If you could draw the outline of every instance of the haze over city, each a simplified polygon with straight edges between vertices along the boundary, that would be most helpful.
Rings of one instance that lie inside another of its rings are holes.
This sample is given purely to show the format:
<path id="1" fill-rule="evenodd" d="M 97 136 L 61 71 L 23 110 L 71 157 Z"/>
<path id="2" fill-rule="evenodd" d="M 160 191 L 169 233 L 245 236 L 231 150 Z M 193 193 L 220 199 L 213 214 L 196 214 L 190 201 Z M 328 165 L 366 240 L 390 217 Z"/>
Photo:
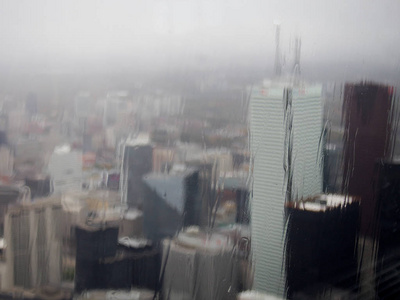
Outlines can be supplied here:
<path id="1" fill-rule="evenodd" d="M 55 1 L 51 0 L 0 1 L 0 299 L 81 300 L 143 299 L 150 300 L 229 300 L 400 299 L 400 159 L 400 101 L 400 1 L 347 0 L 86 0 Z"/>
<path id="2" fill-rule="evenodd" d="M 266 77 L 271 75 L 275 48 L 274 39 L 276 21 L 281 24 L 281 46 L 288 64 L 292 56 L 290 52 L 293 48 L 291 42 L 296 35 L 302 38 L 301 60 L 303 77 L 315 80 L 321 77 L 325 79 L 370 78 L 378 77 L 382 80 L 393 81 L 400 67 L 399 49 L 400 45 L 398 30 L 400 23 L 398 16 L 400 5 L 397 1 L 246 1 L 241 0 L 227 1 L 94 1 L 70 1 L 61 4 L 51 1 L 40 0 L 36 1 L 1 1 L 0 38 L 0 63 L 2 76 L 6 72 L 70 73 L 95 72 L 134 72 L 138 70 L 153 72 L 166 70 L 189 71 L 200 66 L 206 69 L 227 68 L 261 71 Z"/>

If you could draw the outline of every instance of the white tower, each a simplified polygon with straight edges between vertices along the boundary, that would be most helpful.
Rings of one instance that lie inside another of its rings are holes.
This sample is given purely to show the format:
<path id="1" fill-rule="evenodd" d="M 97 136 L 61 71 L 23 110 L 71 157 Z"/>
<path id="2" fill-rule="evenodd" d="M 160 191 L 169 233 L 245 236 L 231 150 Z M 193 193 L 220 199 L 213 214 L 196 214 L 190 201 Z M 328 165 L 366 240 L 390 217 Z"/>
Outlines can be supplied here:
<path id="1" fill-rule="evenodd" d="M 65 191 L 74 190 L 82 190 L 82 152 L 74 150 L 68 145 L 64 145 L 62 146 L 56 147 L 50 159 L 48 166 L 48 172 L 50 173 L 53 183 L 54 193 L 61 193 Z"/>
<path id="2" fill-rule="evenodd" d="M 285 214 L 284 210 L 285 202 L 299 199 L 322 192 L 321 151 L 320 141 L 322 126 L 322 115 L 321 86 L 295 86 L 284 83 L 270 83 L 254 87 L 251 93 L 249 116 L 250 126 L 250 145 L 253 167 L 253 184 L 251 208 L 252 216 L 252 245 L 255 268 L 254 288 L 263 291 L 281 296 L 285 294 Z"/>

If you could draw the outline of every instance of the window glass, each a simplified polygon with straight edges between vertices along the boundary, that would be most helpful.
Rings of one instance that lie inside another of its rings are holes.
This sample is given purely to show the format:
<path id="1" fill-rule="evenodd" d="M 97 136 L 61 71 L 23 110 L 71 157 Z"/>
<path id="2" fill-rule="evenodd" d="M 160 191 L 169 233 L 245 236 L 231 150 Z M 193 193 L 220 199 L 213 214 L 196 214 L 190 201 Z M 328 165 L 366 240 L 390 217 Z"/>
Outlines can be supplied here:
<path id="1" fill-rule="evenodd" d="M 232 0 L 67 1 L 32 1 L 0 1 L 0 203 L 0 298 L 71 299 L 179 299 L 185 300 L 254 299 L 399 299 L 400 196 L 400 147 L 397 141 L 400 111 L 398 95 L 400 42 L 398 36 L 400 3 L 394 1 Z"/>

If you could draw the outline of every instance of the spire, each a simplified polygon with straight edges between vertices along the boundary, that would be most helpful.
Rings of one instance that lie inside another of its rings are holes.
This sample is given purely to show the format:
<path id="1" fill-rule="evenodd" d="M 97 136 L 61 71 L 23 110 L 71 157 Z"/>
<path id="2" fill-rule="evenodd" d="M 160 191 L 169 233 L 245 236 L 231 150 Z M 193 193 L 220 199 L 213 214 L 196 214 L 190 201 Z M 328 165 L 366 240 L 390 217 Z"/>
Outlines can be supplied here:
<path id="1" fill-rule="evenodd" d="M 300 68 L 300 64 L 301 44 L 301 38 L 296 36 L 295 41 L 294 58 L 294 62 L 292 71 L 293 81 L 294 84 L 297 85 L 299 84 L 301 72 Z"/>
<path id="2" fill-rule="evenodd" d="M 282 72 L 281 60 L 280 47 L 280 25 L 278 22 L 274 22 L 276 26 L 275 39 L 276 44 L 275 61 L 275 67 L 274 65 L 275 75 L 276 77 L 280 77 Z"/>

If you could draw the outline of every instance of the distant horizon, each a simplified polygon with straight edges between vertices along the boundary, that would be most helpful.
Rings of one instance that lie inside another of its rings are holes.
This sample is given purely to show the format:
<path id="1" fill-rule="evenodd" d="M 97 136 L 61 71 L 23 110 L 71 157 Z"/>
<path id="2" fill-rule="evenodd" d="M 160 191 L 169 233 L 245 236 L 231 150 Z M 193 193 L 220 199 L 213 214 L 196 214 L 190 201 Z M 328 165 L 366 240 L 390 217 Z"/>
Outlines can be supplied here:
<path id="1" fill-rule="evenodd" d="M 42 65 L 39 63 L 30 66 L 7 64 L 0 64 L 0 94 L 7 88 L 5 85 L 7 81 L 14 84 L 22 78 L 28 79 L 34 77 L 39 81 L 39 77 L 46 77 L 50 76 L 55 79 L 61 76 L 60 80 L 69 78 L 73 80 L 77 77 L 84 77 L 89 81 L 107 77 L 117 81 L 116 77 L 125 76 L 135 78 L 141 78 L 141 80 L 146 81 L 156 78 L 164 78 L 169 82 L 175 80 L 171 76 L 176 75 L 178 79 L 183 76 L 189 78 L 196 77 L 196 74 L 202 74 L 202 76 L 214 76 L 217 74 L 224 75 L 228 78 L 237 78 L 254 83 L 273 78 L 273 63 L 258 64 L 254 62 L 247 61 L 247 65 L 242 61 L 223 64 L 206 66 L 200 64 L 162 65 L 156 65 L 148 66 L 131 61 L 127 63 L 119 62 L 116 63 L 112 62 L 100 64 L 91 64 L 90 62 L 78 64 L 73 63 L 53 64 Z M 306 81 L 326 83 L 327 82 L 346 82 L 369 81 L 396 86 L 400 86 L 400 80 L 397 66 L 390 66 L 357 64 L 353 62 L 319 63 L 313 63 L 301 62 L 301 79 Z M 290 67 L 285 67 L 282 75 L 290 76 Z"/>
<path id="2" fill-rule="evenodd" d="M 89 0 L 84 2 L 76 0 L 61 3 L 44 0 L 35 1 L 2 1 L 0 5 L 0 75 L 15 73 L 47 74 L 66 73 L 93 73 L 172 72 L 191 72 L 196 69 L 207 71 L 223 69 L 252 70 L 256 73 L 260 72 L 267 77 L 272 75 L 275 53 L 275 23 L 280 22 L 280 49 L 283 66 L 290 70 L 294 54 L 293 39 L 300 36 L 302 43 L 300 63 L 303 77 L 308 80 L 367 79 L 397 82 L 400 68 L 400 40 L 398 35 L 400 2 L 387 0 L 366 2 L 358 0 L 321 1 L 307 0 L 300 1 L 260 0 L 232 0 L 228 2 L 203 0 L 189 1 L 174 0 L 102 1 Z"/>

